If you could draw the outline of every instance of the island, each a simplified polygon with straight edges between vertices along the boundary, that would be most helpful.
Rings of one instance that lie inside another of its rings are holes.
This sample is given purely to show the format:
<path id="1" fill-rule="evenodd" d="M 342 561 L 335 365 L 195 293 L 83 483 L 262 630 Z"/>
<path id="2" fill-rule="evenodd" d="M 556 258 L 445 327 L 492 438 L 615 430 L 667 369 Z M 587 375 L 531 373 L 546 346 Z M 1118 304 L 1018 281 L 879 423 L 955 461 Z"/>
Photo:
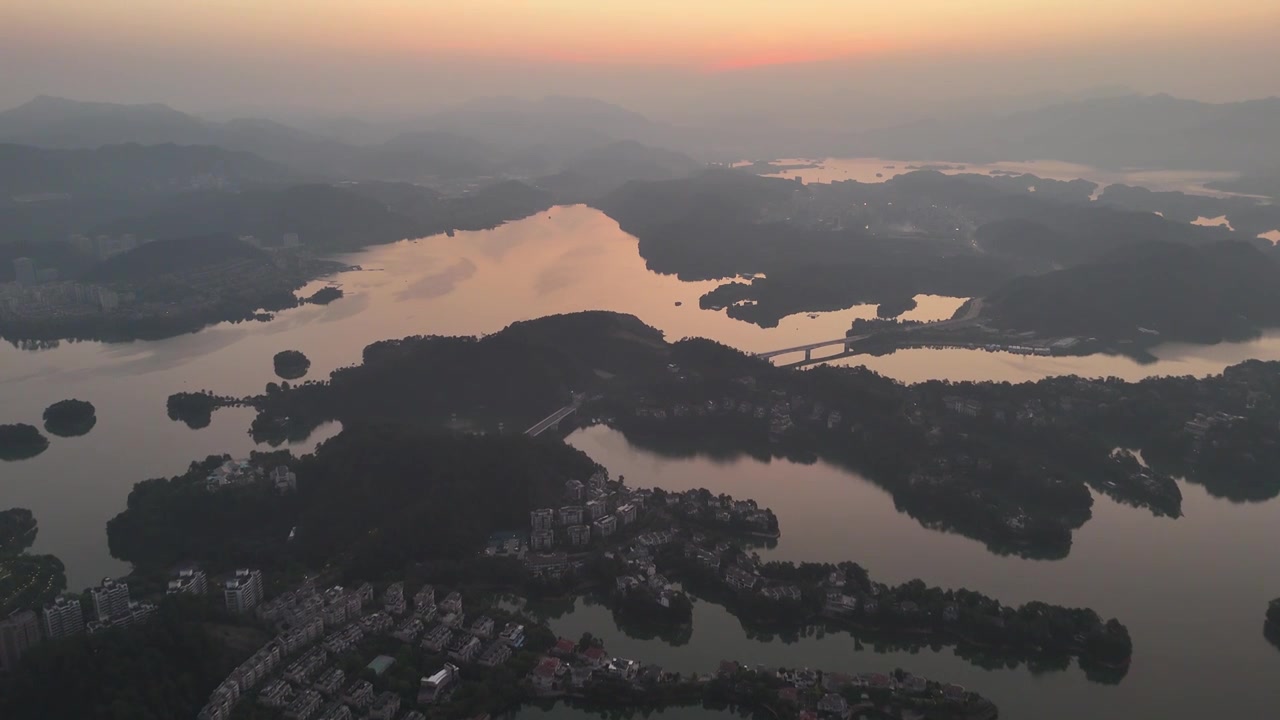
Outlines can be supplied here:
<path id="1" fill-rule="evenodd" d="M 48 439 L 34 426 L 22 423 L 0 425 L 0 460 L 9 461 L 23 460 L 35 457 L 45 451 L 49 444 Z"/>
<path id="2" fill-rule="evenodd" d="M 310 366 L 310 360 L 302 352 L 295 350 L 286 350 L 273 355 L 273 365 L 276 375 L 284 379 L 292 380 L 305 376 Z"/>
<path id="3" fill-rule="evenodd" d="M 918 304 L 914 296 L 883 302 L 878 305 L 876 311 L 877 317 L 882 319 L 895 318 L 916 308 Z"/>
<path id="4" fill-rule="evenodd" d="M 1276 598 L 1269 602 L 1266 613 L 1264 627 L 1264 635 L 1268 640 L 1280 650 L 1280 598 Z"/>
<path id="5" fill-rule="evenodd" d="M 304 302 L 309 304 L 326 305 L 345 296 L 344 292 L 341 288 L 333 286 L 327 286 L 318 290 L 311 295 L 305 298 Z"/>
<path id="6" fill-rule="evenodd" d="M 68 399 L 53 404 L 44 411 L 43 418 L 45 430 L 58 437 L 73 437 L 85 435 L 96 425 L 96 411 L 94 406 L 89 402 L 76 399 Z"/>
<path id="7" fill-rule="evenodd" d="M 181 392 L 172 394 L 167 398 L 166 405 L 167 415 L 171 420 L 184 422 L 190 429 L 200 429 L 208 426 L 211 422 L 213 411 L 218 408 L 238 404 L 237 399 L 217 396 L 207 391 L 199 392 Z"/>

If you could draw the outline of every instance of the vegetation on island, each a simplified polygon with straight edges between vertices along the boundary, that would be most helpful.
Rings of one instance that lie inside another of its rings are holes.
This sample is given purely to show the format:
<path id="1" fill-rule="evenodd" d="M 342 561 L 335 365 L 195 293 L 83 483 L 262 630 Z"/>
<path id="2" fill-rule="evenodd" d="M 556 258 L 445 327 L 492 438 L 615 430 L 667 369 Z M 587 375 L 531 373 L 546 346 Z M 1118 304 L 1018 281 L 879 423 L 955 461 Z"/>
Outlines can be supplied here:
<path id="1" fill-rule="evenodd" d="M 94 406 L 89 402 L 76 399 L 69 399 L 57 402 L 48 407 L 43 414 L 43 418 L 45 430 L 58 437 L 73 437 L 87 434 L 96 425 L 96 411 Z"/>
<path id="2" fill-rule="evenodd" d="M 48 439 L 34 426 L 23 423 L 0 425 L 0 460 L 7 461 L 15 461 L 28 459 L 37 456 L 46 450 L 49 444 Z"/>
<path id="3" fill-rule="evenodd" d="M 219 397 L 208 391 L 199 392 L 182 392 L 171 394 L 166 400 L 166 408 L 169 419 L 183 422 L 192 429 L 200 429 L 206 427 L 211 423 L 212 415 L 214 410 L 227 404 L 227 399 Z"/>
<path id="4" fill-rule="evenodd" d="M 558 494 L 566 477 L 588 477 L 597 467 L 584 454 L 570 447 L 518 437 L 429 435 L 406 428 L 387 426 L 350 427 L 321 445 L 314 454 L 289 463 L 298 476 L 298 493 L 279 495 L 266 482 L 209 493 L 204 478 L 223 458 L 214 457 L 193 465 L 184 476 L 140 482 L 130 493 L 127 508 L 107 524 L 108 544 L 113 556 L 145 568 L 166 568 L 181 560 L 197 560 L 215 568 L 251 567 L 278 568 L 294 562 L 317 568 L 334 562 L 370 578 L 425 558 L 450 558 L 474 552 L 494 529 L 526 527 L 529 512 Z"/>
<path id="5" fill-rule="evenodd" d="M 1268 640 L 1280 650 L 1280 598 L 1276 598 L 1269 602 L 1266 612 L 1264 626 L 1264 635 Z"/>
<path id="6" fill-rule="evenodd" d="M 344 297 L 344 292 L 341 288 L 333 286 L 327 286 L 318 290 L 304 299 L 307 304 L 326 305 Z"/>
<path id="7" fill-rule="evenodd" d="M 273 365 L 276 375 L 282 378 L 291 380 L 300 378 L 306 375 L 311 363 L 305 354 L 296 350 L 286 350 L 275 354 L 273 358 Z"/>
<path id="8" fill-rule="evenodd" d="M 916 308 L 918 304 L 914 296 L 882 302 L 878 305 L 876 311 L 877 317 L 882 319 L 895 318 Z"/>

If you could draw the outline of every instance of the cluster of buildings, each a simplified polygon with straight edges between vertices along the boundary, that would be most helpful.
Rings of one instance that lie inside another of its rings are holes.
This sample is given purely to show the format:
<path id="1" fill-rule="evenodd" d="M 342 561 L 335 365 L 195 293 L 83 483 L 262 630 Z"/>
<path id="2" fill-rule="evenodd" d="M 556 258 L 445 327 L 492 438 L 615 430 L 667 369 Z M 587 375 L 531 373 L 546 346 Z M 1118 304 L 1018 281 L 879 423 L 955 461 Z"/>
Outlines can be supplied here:
<path id="1" fill-rule="evenodd" d="M 551 697 L 579 690 L 597 680 L 607 679 L 638 684 L 670 681 L 674 677 L 655 665 L 646 666 L 634 660 L 610 656 L 602 645 L 596 644 L 581 646 L 568 639 L 560 638 L 530 672 L 528 678 L 537 694 L 547 697 Z"/>
<path id="2" fill-rule="evenodd" d="M 903 717 L 917 716 L 905 712 L 908 708 L 965 707 L 964 717 L 993 718 L 996 710 L 991 704 L 967 692 L 963 686 L 936 682 L 899 670 L 889 674 L 872 672 L 850 674 L 835 672 L 820 672 L 809 669 L 788 669 L 748 668 L 734 661 L 722 661 L 716 676 L 719 680 L 731 682 L 745 678 L 757 682 L 762 678 L 773 687 L 780 705 L 797 711 L 801 720 L 847 720 L 852 717 L 862 717 L 864 712 L 877 713 L 882 709 L 888 715 L 890 705 L 897 706 Z"/>
<path id="3" fill-rule="evenodd" d="M 60 318 L 109 312 L 134 302 L 134 295 L 99 285 L 57 280 L 57 270 L 48 269 L 35 272 L 29 264 L 16 269 L 19 273 L 19 283 L 0 283 L 0 312 L 27 318 Z M 25 258 L 19 258 L 16 262 L 29 261 Z"/>
<path id="4" fill-rule="evenodd" d="M 790 395 L 784 390 L 776 389 L 766 394 L 756 392 L 756 383 L 754 377 L 746 376 L 737 381 L 746 391 L 746 397 L 724 396 L 720 400 L 710 399 L 699 402 L 681 402 L 666 406 L 655 406 L 640 397 L 633 414 L 638 418 L 662 421 L 691 418 L 738 416 L 767 422 L 771 439 L 776 441 L 803 421 L 811 425 L 825 425 L 827 429 L 834 430 L 843 425 L 843 414 L 839 409 L 828 408 L 821 402 L 812 402 L 800 395 Z"/>
<path id="5" fill-rule="evenodd" d="M 60 596 L 42 608 L 39 614 L 34 610 L 21 610 L 0 621 L 0 671 L 10 671 L 25 652 L 45 639 L 53 640 L 86 632 L 95 633 L 107 628 L 126 626 L 142 622 L 156 611 L 156 605 L 132 601 L 127 583 L 107 578 L 101 585 L 90 590 L 90 597 L 93 605 L 91 619 L 86 621 L 85 611 L 80 601 L 74 597 Z"/>
<path id="6" fill-rule="evenodd" d="M 576 479 L 565 482 L 564 497 L 566 504 L 558 508 L 542 508 L 531 511 L 529 548 L 534 552 L 547 552 L 558 546 L 573 548 L 586 548 L 594 540 L 605 540 L 623 528 L 635 523 L 644 509 L 647 492 L 634 491 L 619 483 L 610 483 L 606 474 L 597 473 L 586 484 Z"/>
<path id="7" fill-rule="evenodd" d="M 205 484 L 208 491 L 213 492 L 234 487 L 241 487 L 259 482 L 265 478 L 269 480 L 275 491 L 282 494 L 295 491 L 297 487 L 297 476 L 285 465 L 276 466 L 270 473 L 265 473 L 263 468 L 252 464 L 249 459 L 228 459 L 207 474 Z"/>
<path id="8" fill-rule="evenodd" d="M 81 234 L 70 235 L 69 242 L 81 254 L 101 261 L 132 250 L 143 244 L 150 243 L 152 239 L 140 239 L 132 234 L 123 234 L 115 236 L 103 234 L 92 237 Z"/>

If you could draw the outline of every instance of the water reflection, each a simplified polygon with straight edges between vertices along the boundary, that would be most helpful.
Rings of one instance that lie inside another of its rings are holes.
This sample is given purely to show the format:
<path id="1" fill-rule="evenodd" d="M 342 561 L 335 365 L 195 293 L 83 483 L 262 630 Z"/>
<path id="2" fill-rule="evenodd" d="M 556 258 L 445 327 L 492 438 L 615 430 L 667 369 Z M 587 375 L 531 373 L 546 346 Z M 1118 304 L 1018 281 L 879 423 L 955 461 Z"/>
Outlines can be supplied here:
<path id="1" fill-rule="evenodd" d="M 898 584 L 918 577 L 941 587 L 976 589 L 1013 605 L 1037 599 L 1068 606 L 1091 608 L 1127 623 L 1136 649 L 1129 673 L 1118 687 L 1091 683 L 1077 670 L 1036 676 L 1024 670 L 982 670 L 946 651 L 878 655 L 860 650 L 844 632 L 802 637 L 790 644 L 753 641 L 739 622 L 707 603 L 697 603 L 690 644 L 678 648 L 627 637 L 613 627 L 608 610 L 583 604 L 552 622 L 560 634 L 613 628 L 606 640 L 612 652 L 648 658 L 660 655 L 674 669 L 706 667 L 724 659 L 863 671 L 897 666 L 971 686 L 1000 704 L 1003 718 L 1219 718 L 1222 698 L 1231 697 L 1232 717 L 1267 718 L 1280 700 L 1280 689 L 1270 679 L 1280 672 L 1280 654 L 1262 637 L 1261 622 L 1267 601 L 1279 591 L 1258 579 L 1274 576 L 1274 561 L 1267 552 L 1280 525 L 1280 503 L 1236 505 L 1212 498 L 1198 485 L 1181 484 L 1184 517 L 1161 519 L 1096 495 L 1092 518 L 1076 532 L 1069 557 L 1050 562 L 990 554 L 979 542 L 927 529 L 899 512 L 888 494 L 858 475 L 821 462 L 808 465 L 746 457 L 667 457 L 632 446 L 620 433 L 597 426 L 571 435 L 568 441 L 634 485 L 679 490 L 704 487 L 714 492 L 754 498 L 777 513 L 782 534 L 775 548 L 758 550 L 764 559 L 831 562 L 855 560 L 881 581 Z"/>

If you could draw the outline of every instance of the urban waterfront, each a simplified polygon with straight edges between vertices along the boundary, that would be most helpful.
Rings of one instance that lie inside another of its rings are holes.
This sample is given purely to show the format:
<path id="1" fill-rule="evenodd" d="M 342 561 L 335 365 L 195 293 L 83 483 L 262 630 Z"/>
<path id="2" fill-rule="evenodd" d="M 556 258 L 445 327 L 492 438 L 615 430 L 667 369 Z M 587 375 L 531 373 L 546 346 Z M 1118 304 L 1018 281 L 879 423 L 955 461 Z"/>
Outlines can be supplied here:
<path id="1" fill-rule="evenodd" d="M 1280 697 L 1270 680 L 1280 669 L 1280 655 L 1261 638 L 1261 609 L 1275 592 L 1266 555 L 1280 512 L 1276 502 L 1235 505 L 1183 483 L 1184 517 L 1171 521 L 1097 497 L 1093 518 L 1078 531 L 1070 556 L 1057 562 L 993 556 L 978 543 L 925 528 L 893 507 L 890 496 L 857 475 L 826 464 L 762 463 L 749 458 L 672 458 L 630 446 L 620 434 L 599 426 L 576 433 L 569 441 L 637 486 L 702 487 L 755 499 L 778 512 L 783 538 L 764 557 L 794 560 L 856 560 L 886 582 L 920 577 L 931 584 L 980 590 L 1012 603 L 1034 599 L 1092 608 L 1128 623 L 1135 643 L 1134 665 L 1120 686 L 1093 685 L 1077 669 L 1036 675 L 1024 669 L 984 671 L 947 652 L 859 653 L 850 635 L 809 636 L 791 644 L 747 638 L 738 622 L 712 604 L 698 603 L 691 643 L 678 647 L 608 635 L 610 650 L 683 671 L 711 671 L 719 659 L 843 669 L 883 670 L 898 666 L 967 685 L 996 701 L 1010 718 L 1212 717 L 1217 699 L 1230 695 L 1240 717 L 1265 717 Z M 232 395 L 254 393 L 273 380 L 271 357 L 282 349 L 300 349 L 313 360 L 309 378 L 324 378 L 334 368 L 358 362 L 362 348 L 372 341 L 416 334 L 491 333 L 516 320 L 589 308 L 631 312 L 671 337 L 704 336 L 753 352 L 841 336 L 855 317 L 874 317 L 874 306 L 786 318 L 778 328 L 763 329 L 698 308 L 698 297 L 716 283 L 688 283 L 647 271 L 632 238 L 597 211 L 577 206 L 560 208 L 494 230 L 405 241 L 337 259 L 364 268 L 321 281 L 339 283 L 347 296 L 328 306 L 287 310 L 268 323 L 223 324 L 163 341 L 118 344 L 68 343 L 42 351 L 0 348 L 0 422 L 36 422 L 46 405 L 72 396 L 97 406 L 98 425 L 84 438 L 61 439 L 33 460 L 0 464 L 5 505 L 32 508 L 41 525 L 35 551 L 57 554 L 66 563 L 73 590 L 128 569 L 108 556 L 104 528 L 138 480 L 182 472 L 190 461 L 214 454 L 245 455 L 255 447 L 247 433 L 252 410 L 221 409 L 207 428 L 194 431 L 165 417 L 165 397 L 174 391 L 206 389 Z M 1021 381 L 1059 374 L 1136 378 L 1160 374 L 1208 374 L 1250 357 L 1280 360 L 1280 336 L 1270 335 L 1245 344 L 1157 347 L 1158 362 L 1146 365 L 1117 357 L 1045 358 L 966 350 L 907 350 L 886 356 L 846 359 L 906 382 L 935 378 Z M 607 612 L 579 601 L 575 611 L 552 622 L 563 635 L 612 627 Z M 950 316 L 961 299 L 923 297 L 913 320 Z M 302 453 L 341 428 L 330 424 L 292 449 Z"/>

